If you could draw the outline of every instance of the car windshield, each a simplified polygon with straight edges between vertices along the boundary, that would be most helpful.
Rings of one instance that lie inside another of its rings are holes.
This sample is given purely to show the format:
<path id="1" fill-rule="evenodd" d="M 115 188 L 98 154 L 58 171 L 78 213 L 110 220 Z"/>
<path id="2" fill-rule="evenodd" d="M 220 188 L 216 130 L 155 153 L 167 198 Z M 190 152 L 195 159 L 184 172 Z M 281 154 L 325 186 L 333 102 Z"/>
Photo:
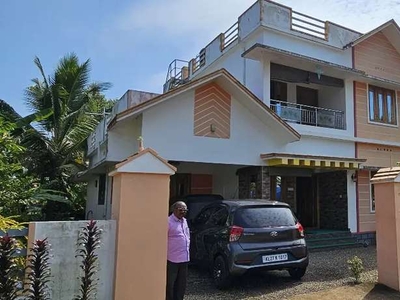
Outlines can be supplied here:
<path id="1" fill-rule="evenodd" d="M 237 210 L 234 217 L 234 225 L 236 225 L 245 228 L 259 228 L 272 227 L 291 226 L 295 225 L 296 221 L 290 209 L 286 207 L 245 207 Z"/>

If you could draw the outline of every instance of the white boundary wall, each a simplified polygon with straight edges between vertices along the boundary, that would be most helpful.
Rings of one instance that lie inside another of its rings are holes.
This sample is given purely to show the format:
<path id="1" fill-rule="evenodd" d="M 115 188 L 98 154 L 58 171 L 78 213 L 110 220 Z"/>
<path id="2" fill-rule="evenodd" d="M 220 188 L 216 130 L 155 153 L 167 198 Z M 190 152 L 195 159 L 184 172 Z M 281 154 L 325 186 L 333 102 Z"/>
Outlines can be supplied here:
<path id="1" fill-rule="evenodd" d="M 50 299 L 65 300 L 71 300 L 78 294 L 80 282 L 78 277 L 82 275 L 80 267 L 81 258 L 76 258 L 76 253 L 78 237 L 81 230 L 89 221 L 72 221 L 58 222 L 31 222 L 29 228 L 29 249 L 34 240 L 47 238 L 51 246 L 51 253 L 53 256 L 50 261 L 51 270 L 50 295 Z M 99 279 L 97 283 L 97 300 L 108 300 L 113 299 L 114 267 L 116 223 L 112 220 L 101 220 L 97 222 L 98 227 L 102 230 L 101 245 L 97 252 L 99 256 L 98 265 L 98 270 L 96 274 Z"/>

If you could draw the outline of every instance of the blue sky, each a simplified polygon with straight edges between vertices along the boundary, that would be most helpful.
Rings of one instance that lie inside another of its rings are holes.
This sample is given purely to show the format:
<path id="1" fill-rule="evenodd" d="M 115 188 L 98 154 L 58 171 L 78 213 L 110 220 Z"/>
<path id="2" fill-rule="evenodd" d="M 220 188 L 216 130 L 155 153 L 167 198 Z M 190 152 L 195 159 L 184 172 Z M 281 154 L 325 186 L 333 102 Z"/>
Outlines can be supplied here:
<path id="1" fill-rule="evenodd" d="M 22 115 L 29 113 L 24 104 L 24 88 L 30 85 L 30 80 L 40 76 L 33 63 L 35 55 L 40 58 L 47 74 L 51 73 L 60 58 L 67 53 L 75 52 L 83 62 L 90 57 L 92 66 L 92 81 L 110 81 L 114 86 L 106 93 L 109 98 L 119 98 L 128 89 L 136 89 L 154 92 L 161 92 L 168 65 L 175 57 L 188 60 L 195 55 L 218 34 L 229 28 L 237 19 L 255 0 L 145 0 L 70 0 L 66 1 L 56 0 L 3 0 L 0 11 L 0 99 L 6 100 Z M 400 0 L 365 0 L 361 1 L 357 0 L 278 0 L 278 2 L 291 7 L 295 10 L 325 20 L 329 20 L 362 32 L 368 31 L 392 18 L 400 23 L 396 16 L 400 16 Z"/>

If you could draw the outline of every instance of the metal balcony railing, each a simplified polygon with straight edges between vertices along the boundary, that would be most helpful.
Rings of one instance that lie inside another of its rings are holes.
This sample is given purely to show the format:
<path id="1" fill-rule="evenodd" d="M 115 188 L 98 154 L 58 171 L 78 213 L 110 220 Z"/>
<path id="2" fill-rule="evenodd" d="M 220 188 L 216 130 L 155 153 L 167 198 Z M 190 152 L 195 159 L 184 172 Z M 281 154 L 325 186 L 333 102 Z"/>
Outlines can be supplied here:
<path id="1" fill-rule="evenodd" d="M 300 32 L 317 37 L 324 40 L 328 40 L 328 34 L 327 23 L 323 21 L 318 19 L 298 12 L 291 10 L 291 30 Z"/>
<path id="2" fill-rule="evenodd" d="M 221 34 L 220 39 L 221 37 L 220 46 L 221 52 L 231 45 L 232 44 L 238 39 L 239 35 L 239 26 L 238 22 L 237 22 L 233 24 L 228 30 Z"/>
<path id="3" fill-rule="evenodd" d="M 345 130 L 346 128 L 345 115 L 343 111 L 311 106 L 283 101 L 271 100 L 270 108 L 285 121 L 290 122 L 306 125 L 338 129 Z"/>

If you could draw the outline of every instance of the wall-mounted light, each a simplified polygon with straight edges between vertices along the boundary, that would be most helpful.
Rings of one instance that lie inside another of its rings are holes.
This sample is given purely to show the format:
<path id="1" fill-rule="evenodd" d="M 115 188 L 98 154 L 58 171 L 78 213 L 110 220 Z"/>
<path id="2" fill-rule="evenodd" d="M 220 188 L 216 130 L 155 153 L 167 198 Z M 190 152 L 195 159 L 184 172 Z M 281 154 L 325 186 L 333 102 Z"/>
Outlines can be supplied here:
<path id="1" fill-rule="evenodd" d="M 216 128 L 215 124 L 211 124 L 210 126 L 210 130 L 213 134 L 216 130 Z"/>

